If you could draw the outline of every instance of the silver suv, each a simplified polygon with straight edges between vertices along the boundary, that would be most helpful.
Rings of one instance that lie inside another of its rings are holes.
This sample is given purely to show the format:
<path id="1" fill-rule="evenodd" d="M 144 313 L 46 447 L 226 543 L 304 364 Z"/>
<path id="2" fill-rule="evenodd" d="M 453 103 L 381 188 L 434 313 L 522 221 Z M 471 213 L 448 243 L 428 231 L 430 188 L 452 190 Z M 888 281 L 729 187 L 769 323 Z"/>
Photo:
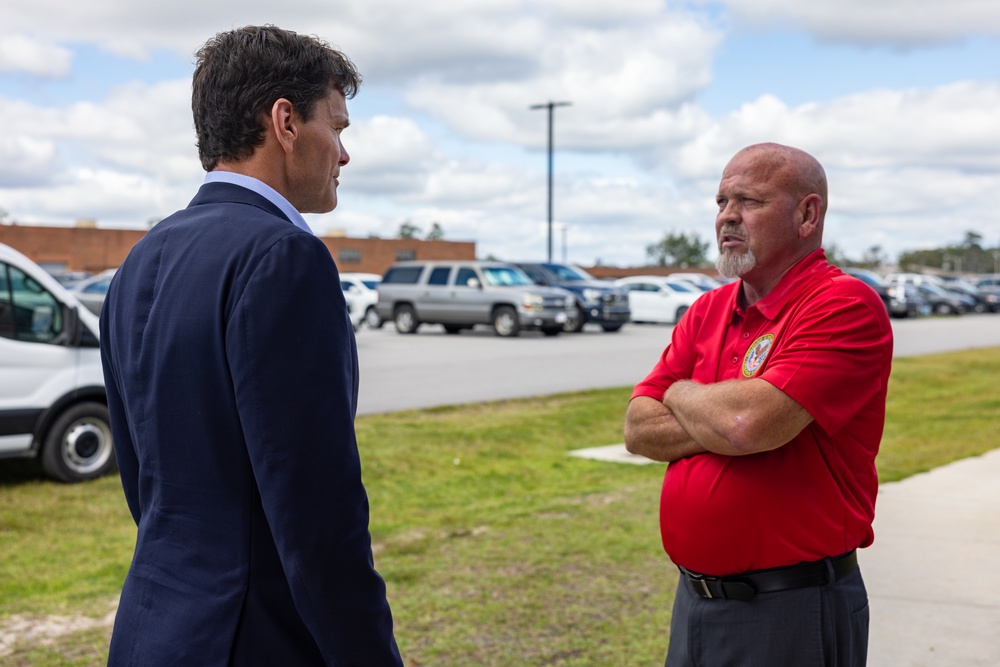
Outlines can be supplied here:
<path id="1" fill-rule="evenodd" d="M 541 330 L 546 336 L 554 336 L 561 332 L 573 303 L 572 295 L 561 289 L 536 286 L 517 266 L 499 262 L 452 261 L 407 261 L 396 263 L 386 272 L 378 286 L 378 313 L 384 320 L 392 320 L 400 333 L 415 333 L 422 323 L 443 324 L 447 333 L 454 334 L 479 324 L 491 324 L 497 336 L 512 337 L 527 329 Z"/>

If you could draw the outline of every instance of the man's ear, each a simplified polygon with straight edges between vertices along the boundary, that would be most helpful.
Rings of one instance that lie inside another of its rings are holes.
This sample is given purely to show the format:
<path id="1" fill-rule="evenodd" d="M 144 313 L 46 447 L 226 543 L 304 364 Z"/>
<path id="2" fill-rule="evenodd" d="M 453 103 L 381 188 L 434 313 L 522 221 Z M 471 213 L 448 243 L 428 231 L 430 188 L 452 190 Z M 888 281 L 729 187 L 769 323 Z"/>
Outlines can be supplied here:
<path id="1" fill-rule="evenodd" d="M 284 98 L 279 98 L 272 106 L 270 117 L 271 125 L 269 130 L 274 136 L 278 143 L 286 153 L 291 153 L 298 135 L 298 117 L 291 102 Z"/>
<path id="2" fill-rule="evenodd" d="M 800 238 L 808 238 L 820 231 L 822 219 L 822 198 L 817 194 L 813 193 L 804 198 L 799 204 L 798 211 L 800 219 L 799 220 L 798 232 Z"/>

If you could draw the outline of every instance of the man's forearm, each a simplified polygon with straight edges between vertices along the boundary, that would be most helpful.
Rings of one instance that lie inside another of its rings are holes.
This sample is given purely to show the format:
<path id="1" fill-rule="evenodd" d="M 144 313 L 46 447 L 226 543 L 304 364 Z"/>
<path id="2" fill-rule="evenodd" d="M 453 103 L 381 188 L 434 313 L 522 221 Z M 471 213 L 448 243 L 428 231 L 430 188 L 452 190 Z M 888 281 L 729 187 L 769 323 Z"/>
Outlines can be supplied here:
<path id="1" fill-rule="evenodd" d="M 679 381 L 672 384 L 664 394 L 663 402 L 684 430 L 696 442 L 707 450 L 720 454 L 737 456 L 772 450 L 787 443 L 806 427 L 813 419 L 797 402 L 765 380 L 754 379 L 744 381 L 727 381 L 705 385 L 690 381 Z"/>
<path id="2" fill-rule="evenodd" d="M 625 443 L 628 451 L 657 461 L 668 462 L 707 451 L 692 439 L 667 407 L 661 402 L 648 397 L 640 396 L 630 401 L 625 418 Z"/>

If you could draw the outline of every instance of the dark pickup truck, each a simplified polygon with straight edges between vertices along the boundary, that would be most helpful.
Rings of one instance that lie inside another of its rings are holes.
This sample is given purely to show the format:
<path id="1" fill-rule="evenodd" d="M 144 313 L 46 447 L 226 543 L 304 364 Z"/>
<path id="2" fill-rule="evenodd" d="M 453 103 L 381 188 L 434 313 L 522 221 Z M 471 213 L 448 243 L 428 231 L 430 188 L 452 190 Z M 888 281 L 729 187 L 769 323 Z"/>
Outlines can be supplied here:
<path id="1" fill-rule="evenodd" d="M 566 332 L 580 332 L 587 322 L 597 324 L 606 332 L 617 332 L 630 318 L 630 311 L 627 288 L 617 286 L 610 282 L 595 278 L 582 269 L 570 264 L 546 262 L 513 262 L 522 270 L 538 285 L 561 288 L 569 291 L 574 295 L 576 303 L 564 327 Z"/>

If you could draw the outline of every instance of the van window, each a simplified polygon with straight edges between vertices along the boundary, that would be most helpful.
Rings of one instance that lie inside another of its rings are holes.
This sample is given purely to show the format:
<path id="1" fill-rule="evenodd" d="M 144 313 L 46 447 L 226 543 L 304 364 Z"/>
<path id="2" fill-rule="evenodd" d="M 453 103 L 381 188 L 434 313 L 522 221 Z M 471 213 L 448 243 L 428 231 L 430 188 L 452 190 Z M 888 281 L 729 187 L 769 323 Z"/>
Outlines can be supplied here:
<path id="1" fill-rule="evenodd" d="M 381 282 L 389 284 L 393 283 L 400 284 L 416 284 L 423 269 L 423 266 L 404 266 L 400 267 L 391 267 L 386 273 Z"/>
<path id="2" fill-rule="evenodd" d="M 0 263 L 0 337 L 10 338 L 14 338 L 14 315 L 8 277 L 7 264 Z"/>
<path id="3" fill-rule="evenodd" d="M 435 267 L 431 272 L 428 281 L 428 285 L 447 285 L 449 276 L 451 271 L 451 267 Z"/>
<path id="4" fill-rule="evenodd" d="M 466 267 L 461 267 L 458 271 L 455 281 L 455 285 L 461 287 L 468 287 L 468 282 L 471 278 L 479 282 L 479 278 L 474 269 Z"/>
<path id="5" fill-rule="evenodd" d="M 0 265 L 3 269 L 0 274 L 0 336 L 20 340 L 45 343 L 54 341 L 62 332 L 63 328 L 61 303 L 32 278 L 16 267 L 7 265 Z"/>

